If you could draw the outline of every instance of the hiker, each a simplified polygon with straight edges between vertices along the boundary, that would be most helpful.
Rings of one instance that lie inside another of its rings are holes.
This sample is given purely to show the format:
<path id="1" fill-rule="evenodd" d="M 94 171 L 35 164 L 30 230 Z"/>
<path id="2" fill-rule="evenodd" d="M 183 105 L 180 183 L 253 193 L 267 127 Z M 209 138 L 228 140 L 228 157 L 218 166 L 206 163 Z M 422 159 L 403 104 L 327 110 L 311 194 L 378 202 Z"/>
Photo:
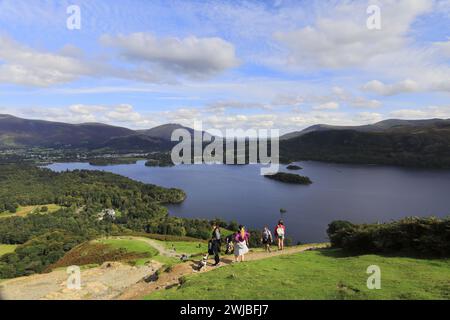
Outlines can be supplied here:
<path id="1" fill-rule="evenodd" d="M 217 266 L 220 262 L 220 255 L 219 257 L 221 246 L 221 235 L 219 226 L 215 223 L 213 225 L 213 229 L 211 241 L 211 253 L 214 255 L 215 263 L 213 266 Z"/>
<path id="2" fill-rule="evenodd" d="M 283 220 L 279 220 L 277 225 L 275 228 L 275 234 L 277 238 L 278 242 L 278 248 L 279 250 L 283 250 L 284 248 L 284 242 L 286 230 Z"/>
<path id="3" fill-rule="evenodd" d="M 269 226 L 265 226 L 261 236 L 261 241 L 265 248 L 265 251 L 270 253 L 271 251 L 271 244 L 273 243 L 273 239 L 272 234 L 268 227 Z"/>
<path id="4" fill-rule="evenodd" d="M 249 233 L 245 230 L 244 226 L 240 225 L 239 230 L 236 234 L 234 239 L 235 243 L 234 250 L 235 258 L 235 262 L 239 262 L 237 261 L 243 262 L 245 259 L 245 254 L 248 253 L 249 249 L 248 250 Z"/>

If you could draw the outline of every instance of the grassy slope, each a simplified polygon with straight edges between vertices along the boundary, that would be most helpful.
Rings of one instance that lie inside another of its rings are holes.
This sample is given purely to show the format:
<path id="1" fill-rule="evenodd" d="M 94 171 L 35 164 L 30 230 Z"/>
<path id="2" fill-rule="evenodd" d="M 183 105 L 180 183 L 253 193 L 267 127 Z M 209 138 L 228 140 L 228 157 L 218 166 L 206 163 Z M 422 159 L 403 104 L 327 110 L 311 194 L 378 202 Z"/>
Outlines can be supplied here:
<path id="1" fill-rule="evenodd" d="M 450 299 L 450 260 L 423 260 L 410 258 L 392 257 L 385 257 L 374 255 L 369 255 L 354 257 L 342 257 L 339 250 L 322 250 L 282 256 L 223 267 L 213 271 L 188 277 L 186 282 L 182 287 L 157 292 L 144 298 L 151 299 L 216 299 L 395 299 Z M 375 264 L 381 268 L 381 290 L 367 290 L 366 282 L 369 275 L 366 272 L 367 267 Z"/>
<path id="2" fill-rule="evenodd" d="M 175 249 L 177 253 L 181 254 L 194 255 L 202 254 L 207 252 L 207 247 L 208 247 L 207 243 L 202 242 L 198 242 L 176 241 L 164 241 L 154 240 L 164 246 L 168 249 Z"/>
<path id="3" fill-rule="evenodd" d="M 48 208 L 48 211 L 42 213 L 45 214 L 52 213 L 58 211 L 61 207 L 61 206 L 54 204 L 46 204 L 48 205 L 43 205 L 23 206 L 19 206 L 17 209 L 16 213 L 4 212 L 0 213 L 0 218 L 3 218 L 17 216 L 25 216 L 31 213 L 40 213 L 40 209 L 45 206 L 49 207 Z"/>
<path id="4" fill-rule="evenodd" d="M 118 249 L 122 248 L 128 251 L 128 252 L 147 253 L 151 253 L 149 254 L 155 255 L 158 253 L 155 249 L 151 248 L 148 244 L 143 241 L 138 240 L 120 239 L 101 239 L 103 240 L 98 240 L 98 242 L 109 245 L 116 249 Z"/>
<path id="5" fill-rule="evenodd" d="M 17 245 L 10 245 L 4 244 L 0 244 L 0 256 L 5 255 L 3 254 L 14 252 L 15 248 L 16 250 Z"/>
<path id="6" fill-rule="evenodd" d="M 159 252 L 144 241 L 136 239 L 102 239 L 97 242 L 108 245 L 115 249 L 125 249 L 127 252 L 132 253 L 146 254 L 149 257 L 135 260 L 136 265 L 142 265 L 159 255 Z"/>

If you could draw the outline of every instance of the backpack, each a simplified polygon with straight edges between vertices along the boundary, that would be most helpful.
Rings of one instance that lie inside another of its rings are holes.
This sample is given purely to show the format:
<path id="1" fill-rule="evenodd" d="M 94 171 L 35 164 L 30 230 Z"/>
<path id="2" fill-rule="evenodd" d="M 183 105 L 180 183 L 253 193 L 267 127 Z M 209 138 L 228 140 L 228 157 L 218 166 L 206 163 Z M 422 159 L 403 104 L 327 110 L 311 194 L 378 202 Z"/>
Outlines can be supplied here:
<path id="1" fill-rule="evenodd" d="M 285 232 L 283 227 L 280 225 L 279 225 L 276 230 L 277 232 L 278 237 L 284 237 Z"/>
<path id="2" fill-rule="evenodd" d="M 267 241 L 270 240 L 271 237 L 270 232 L 269 230 L 264 230 L 263 233 L 263 240 Z"/>

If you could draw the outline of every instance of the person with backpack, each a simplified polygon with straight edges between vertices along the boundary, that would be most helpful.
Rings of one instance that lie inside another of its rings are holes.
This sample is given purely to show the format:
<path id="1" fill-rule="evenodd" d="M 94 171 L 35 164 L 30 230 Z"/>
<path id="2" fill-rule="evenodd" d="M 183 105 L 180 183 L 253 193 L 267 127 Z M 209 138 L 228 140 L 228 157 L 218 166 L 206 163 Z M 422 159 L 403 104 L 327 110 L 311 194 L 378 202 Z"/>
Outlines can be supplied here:
<path id="1" fill-rule="evenodd" d="M 221 236 L 220 229 L 218 225 L 214 223 L 213 226 L 212 239 L 211 237 L 210 248 L 209 253 L 214 255 L 215 264 L 212 266 L 217 266 L 220 262 L 220 258 L 221 240 Z"/>
<path id="2" fill-rule="evenodd" d="M 239 227 L 239 231 L 236 233 L 234 241 L 235 242 L 234 249 L 235 258 L 235 262 L 243 262 L 245 259 L 245 254 L 249 252 L 248 246 L 249 244 L 249 233 L 245 230 L 244 226 L 240 225 Z"/>
<path id="3" fill-rule="evenodd" d="M 265 226 L 261 236 L 261 241 L 265 248 L 265 251 L 270 253 L 271 252 L 271 248 L 270 247 L 273 242 L 273 239 L 272 234 L 268 227 L 269 226 Z"/>
<path id="4" fill-rule="evenodd" d="M 278 242 L 278 248 L 279 250 L 283 250 L 284 248 L 284 242 L 286 231 L 286 229 L 283 220 L 279 220 L 277 225 L 275 228 L 275 234 L 277 238 Z"/>

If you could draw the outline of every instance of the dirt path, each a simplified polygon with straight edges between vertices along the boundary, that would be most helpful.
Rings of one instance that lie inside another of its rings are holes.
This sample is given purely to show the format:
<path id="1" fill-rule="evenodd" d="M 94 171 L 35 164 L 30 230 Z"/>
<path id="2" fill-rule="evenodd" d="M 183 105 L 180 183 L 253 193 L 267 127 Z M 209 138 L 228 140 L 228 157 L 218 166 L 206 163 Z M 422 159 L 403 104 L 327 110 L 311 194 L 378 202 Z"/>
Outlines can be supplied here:
<path id="1" fill-rule="evenodd" d="M 153 261 L 145 266 L 133 266 L 119 262 L 105 262 L 102 266 L 81 270 L 81 290 L 67 289 L 68 274 L 65 269 L 58 270 L 45 274 L 40 274 L 7 280 L 0 283 L 0 299 L 17 300 L 36 300 L 40 299 L 61 300 L 91 300 L 114 299 L 126 300 L 131 299 L 138 299 L 157 290 L 165 289 L 178 285 L 181 277 L 200 272 L 208 272 L 218 267 L 211 267 L 212 261 L 201 271 L 197 271 L 198 261 L 190 261 L 174 265 L 168 272 L 160 272 L 157 280 L 149 283 L 145 280 L 163 266 L 160 262 Z M 269 254 L 262 252 L 251 252 L 246 257 L 247 261 L 263 259 L 286 254 L 291 254 L 324 247 L 326 245 L 312 245 L 306 246 L 289 248 L 283 251 L 276 251 Z M 161 255 L 169 257 L 180 257 L 178 253 L 166 248 L 163 244 L 151 239 L 138 237 L 116 237 L 123 239 L 134 239 L 143 241 L 158 250 Z M 228 265 L 233 262 L 232 256 L 222 257 L 221 267 Z"/>
<path id="2" fill-rule="evenodd" d="M 158 290 L 171 288 L 179 285 L 181 277 L 197 273 L 208 272 L 217 268 L 229 265 L 229 264 L 233 263 L 233 256 L 227 256 L 222 258 L 220 265 L 217 267 L 212 267 L 212 261 L 209 261 L 209 265 L 204 268 L 200 271 L 197 271 L 197 267 L 198 261 L 191 261 L 175 265 L 170 271 L 161 273 L 156 281 L 147 283 L 146 281 L 141 281 L 128 288 L 120 295 L 116 297 L 116 299 L 125 300 L 139 299 L 146 295 Z M 282 255 L 293 254 L 315 249 L 324 248 L 328 246 L 327 244 L 317 244 L 319 245 L 302 246 L 285 249 L 284 251 L 275 251 L 271 253 L 257 252 L 249 253 L 246 257 L 246 261 L 250 261 L 270 258 Z"/>
<path id="3" fill-rule="evenodd" d="M 136 267 L 126 264 L 118 262 L 105 262 L 102 266 L 83 270 L 81 272 L 81 290 L 67 289 L 67 282 L 68 276 L 66 269 L 58 270 L 45 274 L 41 274 L 7 280 L 0 284 L 0 298 L 10 300 L 75 300 L 85 300 L 96 299 L 94 300 L 112 299 L 118 296 L 127 288 L 135 284 L 148 275 L 153 273 L 162 266 L 160 263 L 155 262 L 149 265 Z"/>
<path id="4" fill-rule="evenodd" d="M 119 295 L 127 288 L 137 283 L 141 280 L 157 271 L 163 264 L 152 260 L 152 263 L 142 266 L 132 266 L 125 263 L 117 262 L 105 262 L 99 267 L 81 270 L 81 290 L 67 289 L 67 283 L 68 275 L 65 268 L 44 274 L 39 274 L 30 276 L 11 279 L 0 283 L 0 299 L 17 300 L 36 300 L 40 299 L 67 300 L 112 299 Z M 142 241 L 153 247 L 159 251 L 162 256 L 175 257 L 175 253 L 168 250 L 157 242 L 147 238 L 135 237 L 114 237 L 118 239 L 132 239 Z"/>
<path id="5" fill-rule="evenodd" d="M 139 238 L 133 237 L 136 239 L 141 240 L 147 243 L 154 248 L 159 251 L 159 254 L 167 257 L 171 257 L 180 258 L 181 256 L 181 254 L 179 254 L 174 251 L 169 249 L 160 243 L 152 239 L 146 238 Z"/>

